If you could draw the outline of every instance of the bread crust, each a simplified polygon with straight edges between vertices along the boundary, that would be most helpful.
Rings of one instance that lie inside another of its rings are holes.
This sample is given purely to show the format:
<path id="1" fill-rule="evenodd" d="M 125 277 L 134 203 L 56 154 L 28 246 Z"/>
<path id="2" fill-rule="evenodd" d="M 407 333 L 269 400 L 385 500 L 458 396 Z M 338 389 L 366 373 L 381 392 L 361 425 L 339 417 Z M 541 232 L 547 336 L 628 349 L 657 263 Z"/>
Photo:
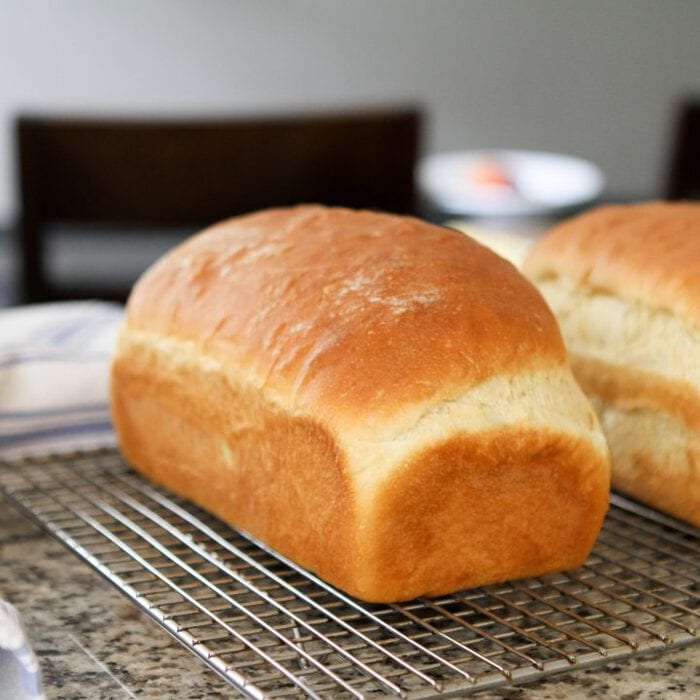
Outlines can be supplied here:
<path id="1" fill-rule="evenodd" d="M 362 493 L 346 452 L 330 430 L 311 418 L 291 415 L 215 369 L 177 358 L 142 339 L 132 343 L 126 338 L 113 366 L 112 401 L 114 419 L 124 456 L 151 479 L 192 500 L 353 595 L 368 601 L 395 601 L 575 567 L 586 560 L 608 506 L 609 473 L 604 452 L 585 435 L 571 435 L 558 429 L 517 423 L 470 434 L 467 426 L 401 460 L 370 494 Z"/>
<path id="2" fill-rule="evenodd" d="M 170 337 L 195 340 L 207 355 L 240 365 L 251 380 L 309 412 L 331 420 L 365 420 L 370 412 L 382 417 L 403 409 L 407 402 L 435 399 L 474 385 L 496 373 L 512 373 L 522 369 L 567 361 L 557 324 L 536 290 L 507 262 L 460 233 L 407 217 L 309 205 L 288 209 L 274 209 L 222 222 L 187 241 L 149 269 L 136 285 L 127 305 L 127 323 L 131 329 L 146 329 Z"/>
<path id="3" fill-rule="evenodd" d="M 653 308 L 669 310 L 679 318 L 700 327 L 700 203 L 687 202 L 679 203 L 651 202 L 642 204 L 607 206 L 592 210 L 559 224 L 529 251 L 523 266 L 526 275 L 535 280 L 564 276 L 590 291 L 603 290 L 624 298 L 641 301 Z"/>
<path id="4" fill-rule="evenodd" d="M 144 275 L 131 296 L 112 371 L 112 410 L 120 445 L 127 459 L 150 478 L 191 499 L 351 594 L 370 601 L 401 600 L 576 566 L 586 559 L 608 506 L 609 456 L 593 412 L 573 379 L 556 322 L 537 291 L 509 264 L 462 235 L 408 218 L 311 206 L 265 212 L 220 224 L 173 251 Z"/>
<path id="5" fill-rule="evenodd" d="M 183 363 L 140 342 L 120 353 L 113 364 L 112 413 L 124 457 L 144 474 L 270 544 L 309 568 L 321 570 L 330 581 L 349 581 L 356 564 L 351 559 L 354 552 L 350 484 L 344 457 L 327 431 L 312 419 L 288 415 L 264 400 L 250 387 L 233 385 L 219 371 L 203 371 L 197 364 Z"/>

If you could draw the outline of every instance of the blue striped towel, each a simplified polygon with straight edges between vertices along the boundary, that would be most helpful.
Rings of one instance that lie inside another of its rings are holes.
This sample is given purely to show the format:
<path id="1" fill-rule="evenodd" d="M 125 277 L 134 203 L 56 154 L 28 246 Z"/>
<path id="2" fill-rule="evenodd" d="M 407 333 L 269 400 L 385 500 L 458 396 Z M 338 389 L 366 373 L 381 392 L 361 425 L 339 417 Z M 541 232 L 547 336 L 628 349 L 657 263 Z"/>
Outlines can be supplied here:
<path id="1" fill-rule="evenodd" d="M 108 405 L 108 388 L 109 366 L 118 327 L 123 314 L 122 306 L 100 302 L 67 302 L 63 303 L 33 305 L 0 310 L 0 458 L 7 458 L 28 454 L 114 443 L 114 439 Z"/>

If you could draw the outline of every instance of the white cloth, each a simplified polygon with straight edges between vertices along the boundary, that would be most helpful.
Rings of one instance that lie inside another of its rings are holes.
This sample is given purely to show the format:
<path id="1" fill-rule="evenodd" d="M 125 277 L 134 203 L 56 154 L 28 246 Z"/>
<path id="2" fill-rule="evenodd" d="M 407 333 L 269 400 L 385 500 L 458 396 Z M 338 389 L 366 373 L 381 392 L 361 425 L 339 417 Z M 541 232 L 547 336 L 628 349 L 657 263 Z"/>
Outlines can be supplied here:
<path id="1" fill-rule="evenodd" d="M 26 454 L 112 443 L 114 439 L 108 407 L 108 388 L 109 366 L 119 324 L 123 314 L 122 306 L 100 302 L 67 302 L 63 303 L 31 305 L 0 310 L 0 457 L 5 458 Z"/>

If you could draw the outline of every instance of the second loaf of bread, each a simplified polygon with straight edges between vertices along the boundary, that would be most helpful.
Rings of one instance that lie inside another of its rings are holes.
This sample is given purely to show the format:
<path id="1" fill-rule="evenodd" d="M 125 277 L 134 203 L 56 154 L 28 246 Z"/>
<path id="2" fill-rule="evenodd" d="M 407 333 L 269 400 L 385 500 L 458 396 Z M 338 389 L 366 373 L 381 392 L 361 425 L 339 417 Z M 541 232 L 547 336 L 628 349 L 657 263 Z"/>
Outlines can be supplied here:
<path id="1" fill-rule="evenodd" d="M 124 456 L 149 477 L 190 498 L 351 594 L 372 601 L 398 600 L 577 566 L 587 557 L 607 508 L 609 479 L 608 451 L 593 411 L 573 379 L 556 322 L 537 291 L 510 264 L 463 235 L 410 218 L 313 206 L 265 211 L 218 224 L 173 250 L 146 273 L 132 292 L 113 367 L 111 408 Z"/>
<path id="2" fill-rule="evenodd" d="M 655 507 L 700 526 L 700 203 L 650 203 L 601 207 L 561 223 L 531 249 L 524 268 L 540 288 L 559 319 L 570 352 L 575 374 L 597 409 L 610 446 L 613 461 L 612 480 L 614 487 Z"/>

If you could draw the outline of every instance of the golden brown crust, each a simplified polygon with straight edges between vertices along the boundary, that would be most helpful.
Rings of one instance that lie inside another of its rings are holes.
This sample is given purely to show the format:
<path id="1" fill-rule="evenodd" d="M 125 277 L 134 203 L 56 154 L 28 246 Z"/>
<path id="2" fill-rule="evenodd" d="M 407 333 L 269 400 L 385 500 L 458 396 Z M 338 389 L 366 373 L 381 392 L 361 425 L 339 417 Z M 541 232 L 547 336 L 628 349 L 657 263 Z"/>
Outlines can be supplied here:
<path id="1" fill-rule="evenodd" d="M 203 373 L 196 367 L 179 362 L 176 367 L 141 343 L 131 352 L 118 356 L 113 366 L 112 413 L 123 456 L 151 479 L 188 498 L 236 526 L 251 533 L 308 568 L 318 570 L 325 578 L 342 583 L 349 580 L 356 565 L 350 559 L 353 553 L 352 502 L 344 461 L 329 433 L 313 421 L 284 414 L 260 398 L 256 392 L 233 386 L 218 372 Z"/>
<path id="2" fill-rule="evenodd" d="M 186 242 L 150 269 L 137 284 L 126 309 L 130 329 L 146 329 L 171 337 L 196 340 L 207 354 L 241 364 L 271 390 L 294 397 L 295 404 L 329 419 L 395 411 L 408 402 L 448 395 L 476 384 L 492 375 L 565 362 L 565 353 L 556 322 L 536 290 L 508 263 L 460 233 L 406 217 L 302 205 L 293 209 L 270 210 L 222 222 Z"/>
<path id="3" fill-rule="evenodd" d="M 397 599 L 410 598 L 420 594 L 437 595 L 465 588 L 578 567 L 585 561 L 594 543 L 608 507 L 609 473 L 599 451 L 587 440 L 539 428 L 510 426 L 484 433 L 460 434 L 428 449 L 401 466 L 378 493 L 370 527 L 378 533 L 373 548 L 374 561 L 372 586 L 367 592 L 394 590 Z"/>
<path id="4" fill-rule="evenodd" d="M 573 218 L 557 226 L 531 249 L 524 263 L 525 273 L 534 280 L 562 276 L 573 280 L 586 289 L 607 291 L 623 298 L 643 301 L 653 308 L 669 310 L 682 319 L 700 327 L 700 203 L 652 203 L 602 207 Z"/>
<path id="5" fill-rule="evenodd" d="M 114 419 L 125 456 L 151 478 L 252 534 L 347 592 L 369 601 L 394 601 L 574 567 L 582 564 L 591 549 L 607 508 L 609 479 L 604 457 L 590 440 L 540 428 L 511 426 L 475 434 L 460 433 L 413 456 L 393 471 L 372 496 L 365 514 L 358 513 L 358 501 L 346 459 L 332 435 L 312 420 L 287 416 L 255 394 L 230 384 L 221 374 L 181 365 L 176 369 L 142 343 L 115 360 L 112 402 Z"/>

